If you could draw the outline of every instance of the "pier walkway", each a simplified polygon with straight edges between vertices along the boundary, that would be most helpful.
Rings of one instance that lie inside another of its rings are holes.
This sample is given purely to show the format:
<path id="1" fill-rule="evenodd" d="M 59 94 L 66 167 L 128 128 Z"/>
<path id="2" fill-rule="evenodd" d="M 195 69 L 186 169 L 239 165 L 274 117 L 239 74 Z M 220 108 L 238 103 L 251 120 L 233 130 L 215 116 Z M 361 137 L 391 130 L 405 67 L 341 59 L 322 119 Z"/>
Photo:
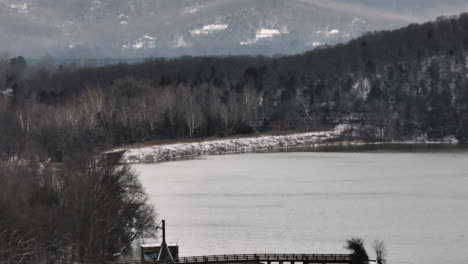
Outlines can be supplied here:
<path id="1" fill-rule="evenodd" d="M 292 264 L 316 264 L 314 263 L 324 264 L 343 263 L 347 264 L 351 263 L 352 255 L 348 254 L 232 254 L 230 255 L 211 255 L 203 256 L 181 257 L 173 260 L 147 261 L 138 260 L 134 261 L 113 262 L 116 264 L 198 264 L 213 264 L 244 263 L 260 263 L 269 264 L 276 263 L 281 264 L 285 263 Z"/>

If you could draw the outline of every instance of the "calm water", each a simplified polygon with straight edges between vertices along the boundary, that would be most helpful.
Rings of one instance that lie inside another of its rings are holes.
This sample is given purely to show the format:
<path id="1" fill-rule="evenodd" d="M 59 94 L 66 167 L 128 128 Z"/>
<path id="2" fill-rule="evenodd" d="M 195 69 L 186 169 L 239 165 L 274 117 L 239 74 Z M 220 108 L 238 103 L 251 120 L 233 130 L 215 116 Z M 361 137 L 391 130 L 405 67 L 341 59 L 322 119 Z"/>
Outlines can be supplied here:
<path id="1" fill-rule="evenodd" d="M 181 256 L 211 254 L 240 253 L 345 253 L 343 246 L 345 240 L 353 236 L 360 236 L 366 240 L 368 252 L 374 239 L 383 240 L 387 246 L 389 263 L 459 264 L 468 262 L 468 151 L 442 148 L 433 151 L 429 149 L 415 151 L 379 149 L 361 152 L 307 152 L 206 156 L 201 159 L 133 166 L 140 174 L 140 178 L 156 206 L 159 216 L 167 220 L 168 240 L 179 244 Z"/>

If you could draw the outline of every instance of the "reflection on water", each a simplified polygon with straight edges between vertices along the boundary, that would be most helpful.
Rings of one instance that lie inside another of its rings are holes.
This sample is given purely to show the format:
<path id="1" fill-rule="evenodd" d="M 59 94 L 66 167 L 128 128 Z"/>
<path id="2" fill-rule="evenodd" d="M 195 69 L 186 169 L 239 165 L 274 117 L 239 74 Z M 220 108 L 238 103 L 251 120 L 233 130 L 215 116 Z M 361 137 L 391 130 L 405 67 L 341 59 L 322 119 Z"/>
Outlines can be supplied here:
<path id="1" fill-rule="evenodd" d="M 380 239 L 386 242 L 389 252 L 389 263 L 402 263 L 449 264 L 468 263 L 468 181 L 468 153 L 466 148 L 455 148 L 442 145 L 434 146 L 407 146 L 399 147 L 393 146 L 361 146 L 344 149 L 328 149 L 323 152 L 305 152 L 246 154 L 215 156 L 206 156 L 201 159 L 134 166 L 157 208 L 159 216 L 167 220 L 168 240 L 179 244 L 181 256 L 194 255 L 236 253 L 342 253 L 344 240 L 353 236 L 361 236 L 366 239 L 369 252 L 373 239 Z"/>

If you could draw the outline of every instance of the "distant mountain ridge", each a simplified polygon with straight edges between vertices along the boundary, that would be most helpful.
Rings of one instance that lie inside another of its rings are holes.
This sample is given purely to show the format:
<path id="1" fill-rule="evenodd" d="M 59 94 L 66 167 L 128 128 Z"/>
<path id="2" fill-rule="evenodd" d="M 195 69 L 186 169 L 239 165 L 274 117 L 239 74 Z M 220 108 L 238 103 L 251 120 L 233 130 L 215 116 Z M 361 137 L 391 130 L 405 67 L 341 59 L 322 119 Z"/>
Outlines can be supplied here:
<path id="1" fill-rule="evenodd" d="M 46 53 L 61 57 L 143 57 L 147 56 L 166 57 L 185 55 L 222 55 L 255 54 L 267 55 L 299 53 L 319 46 L 345 42 L 366 32 L 384 29 L 393 29 L 414 22 L 420 22 L 426 19 L 420 0 L 403 1 L 397 0 L 386 3 L 364 0 L 347 1 L 297 0 L 197 0 L 166 1 L 162 0 L 145 1 L 141 0 L 130 1 L 93 0 L 0 0 L 0 40 L 3 44 L 0 50 L 11 54 L 39 57 Z M 440 9 L 441 4 L 435 1 L 423 1 L 426 8 L 437 7 L 440 14 L 466 9 L 466 4 L 461 0 L 444 1 L 445 9 Z M 396 12 L 400 5 L 406 6 L 407 13 Z"/>

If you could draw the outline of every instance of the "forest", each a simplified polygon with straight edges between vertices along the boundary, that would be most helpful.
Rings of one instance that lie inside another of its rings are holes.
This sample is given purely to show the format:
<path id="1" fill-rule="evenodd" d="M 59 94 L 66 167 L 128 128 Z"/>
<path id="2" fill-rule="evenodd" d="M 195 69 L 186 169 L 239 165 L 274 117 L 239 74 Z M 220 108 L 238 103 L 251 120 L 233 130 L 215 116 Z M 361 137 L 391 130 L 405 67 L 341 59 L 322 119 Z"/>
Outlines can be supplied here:
<path id="1" fill-rule="evenodd" d="M 59 257 L 69 260 L 84 260 L 96 256 L 107 257 L 123 248 L 137 236 L 148 234 L 154 224 L 154 214 L 132 171 L 112 160 L 94 161 L 97 154 L 113 147 L 152 141 L 164 142 L 267 132 L 324 130 L 339 124 L 350 124 L 353 130 L 348 133 L 348 138 L 369 141 L 400 141 L 420 139 L 437 141 L 452 137 L 463 143 L 468 142 L 468 13 L 455 17 L 442 17 L 424 24 L 415 24 L 393 31 L 372 32 L 345 44 L 320 48 L 299 55 L 268 57 L 183 57 L 175 59 L 151 58 L 137 64 L 120 64 L 97 67 L 79 67 L 72 65 L 57 65 L 49 55 L 37 65 L 28 65 L 23 57 L 3 58 L 0 62 L 0 206 L 0 250 L 10 264 L 39 260 L 44 252 L 61 252 Z M 117 209 L 124 223 L 111 221 L 109 215 Z M 102 195 L 78 196 L 89 189 Z M 103 203 L 106 207 L 97 209 L 91 206 Z M 8 260 L 14 256 L 22 261 Z"/>

